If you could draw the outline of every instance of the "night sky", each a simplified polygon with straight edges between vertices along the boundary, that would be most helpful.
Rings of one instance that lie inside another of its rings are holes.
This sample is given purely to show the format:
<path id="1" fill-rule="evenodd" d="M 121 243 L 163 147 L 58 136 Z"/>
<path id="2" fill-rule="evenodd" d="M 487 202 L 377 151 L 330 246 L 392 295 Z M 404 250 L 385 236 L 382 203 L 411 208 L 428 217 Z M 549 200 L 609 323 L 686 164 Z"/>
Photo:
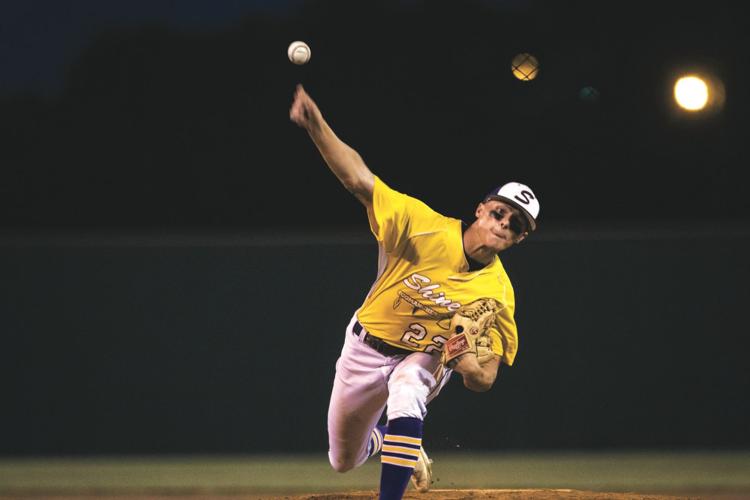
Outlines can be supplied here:
<path id="1" fill-rule="evenodd" d="M 288 122 L 287 113 L 295 83 L 304 83 L 339 136 L 361 152 L 371 169 L 397 189 L 418 196 L 443 213 L 469 219 L 479 197 L 501 183 L 515 179 L 534 187 L 542 203 L 540 227 L 576 224 L 640 226 L 657 222 L 748 225 L 750 206 L 745 195 L 746 169 L 747 64 L 741 50 L 749 40 L 734 2 L 717 2 L 703 6 L 677 2 L 604 4 L 597 2 L 461 2 L 227 1 L 60 2 L 38 1 L 2 3 L 0 41 L 0 120 L 5 144 L 0 153 L 0 226 L 8 231 L 80 228 L 284 228 L 362 225 L 358 204 L 332 178 L 304 133 Z M 726 99 L 721 110 L 693 117 L 676 112 L 671 98 L 672 82 L 681 71 L 708 71 L 724 84 Z M 523 84 L 510 76 L 510 59 L 519 52 L 531 52 L 540 59 L 539 78 Z M 311 63 L 299 68 L 286 61 L 286 46 L 296 38 L 309 42 L 314 53 Z M 594 87 L 599 98 L 582 99 L 582 90 Z"/>
<path id="2" fill-rule="evenodd" d="M 60 91 L 63 86 L 66 68 L 97 35 L 107 30 L 144 25 L 163 25 L 177 29 L 195 32 L 228 29 L 238 24 L 243 17 L 262 12 L 269 12 L 281 16 L 290 14 L 302 2 L 298 0 L 263 1 L 259 0 L 233 1 L 220 0 L 208 3 L 199 1 L 123 1 L 101 2 L 93 0 L 76 0 L 68 3 L 51 0 L 31 0 L 23 2 L 3 2 L 0 6 L 0 18 L 2 22 L 2 41 L 0 53 L 4 76 L 0 83 L 2 92 L 31 92 L 53 94 Z"/>

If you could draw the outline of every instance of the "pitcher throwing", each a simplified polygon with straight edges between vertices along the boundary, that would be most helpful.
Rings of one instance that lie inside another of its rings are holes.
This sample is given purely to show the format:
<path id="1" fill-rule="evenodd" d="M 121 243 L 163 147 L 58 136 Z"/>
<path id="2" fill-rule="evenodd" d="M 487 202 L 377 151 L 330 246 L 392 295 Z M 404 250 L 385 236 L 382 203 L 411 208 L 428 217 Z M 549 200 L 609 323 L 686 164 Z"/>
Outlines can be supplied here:
<path id="1" fill-rule="evenodd" d="M 482 198 L 475 209 L 475 220 L 469 225 L 431 210 L 425 203 L 394 190 L 371 172 L 359 154 L 336 136 L 309 95 L 298 84 L 290 111 L 290 120 L 306 130 L 333 174 L 365 207 L 371 230 L 377 241 L 379 249 L 377 278 L 346 328 L 342 351 L 337 363 L 328 413 L 329 461 L 336 471 L 345 472 L 361 465 L 371 456 L 381 454 L 380 499 L 401 499 L 411 479 L 418 491 L 428 491 L 432 480 L 431 463 L 421 444 L 427 404 L 438 395 L 454 371 L 461 375 L 466 388 L 479 392 L 490 390 L 497 377 L 501 363 L 512 366 L 518 346 L 513 288 L 497 254 L 524 240 L 535 228 L 540 204 L 530 188 L 517 182 L 505 183 Z M 377 425 L 385 410 L 388 425 Z"/>

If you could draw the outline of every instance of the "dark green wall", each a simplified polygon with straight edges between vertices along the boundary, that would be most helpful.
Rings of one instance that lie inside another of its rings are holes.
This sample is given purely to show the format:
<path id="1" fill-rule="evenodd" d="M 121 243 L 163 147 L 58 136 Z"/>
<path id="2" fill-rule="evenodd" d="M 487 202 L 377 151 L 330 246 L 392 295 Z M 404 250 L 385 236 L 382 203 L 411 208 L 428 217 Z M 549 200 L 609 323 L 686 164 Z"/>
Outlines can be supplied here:
<path id="1" fill-rule="evenodd" d="M 270 239 L 90 239 L 4 239 L 0 245 L 0 309 L 2 395 L 0 453 L 7 455 L 87 453 L 325 451 L 328 394 L 344 329 L 353 310 L 359 305 L 376 274 L 376 246 L 366 236 L 305 242 L 305 236 Z M 503 259 L 516 289 L 520 350 L 514 368 L 504 368 L 494 388 L 484 395 L 467 392 L 456 378 L 430 406 L 425 441 L 432 449 L 509 449 L 641 447 L 750 447 L 747 305 L 750 301 L 750 235 L 629 237 L 585 235 L 569 238 L 538 238 L 508 252 Z"/>

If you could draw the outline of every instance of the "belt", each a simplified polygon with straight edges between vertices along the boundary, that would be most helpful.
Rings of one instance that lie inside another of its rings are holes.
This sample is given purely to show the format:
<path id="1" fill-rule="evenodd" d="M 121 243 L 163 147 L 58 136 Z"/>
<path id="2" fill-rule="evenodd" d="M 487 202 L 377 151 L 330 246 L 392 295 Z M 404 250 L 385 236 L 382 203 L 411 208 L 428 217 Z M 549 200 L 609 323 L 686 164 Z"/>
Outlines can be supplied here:
<path id="1" fill-rule="evenodd" d="M 393 346 L 387 343 L 381 339 L 368 333 L 358 321 L 355 321 L 352 330 L 355 335 L 359 336 L 364 332 L 363 342 L 378 352 L 386 356 L 405 356 L 410 354 L 414 351 Z"/>

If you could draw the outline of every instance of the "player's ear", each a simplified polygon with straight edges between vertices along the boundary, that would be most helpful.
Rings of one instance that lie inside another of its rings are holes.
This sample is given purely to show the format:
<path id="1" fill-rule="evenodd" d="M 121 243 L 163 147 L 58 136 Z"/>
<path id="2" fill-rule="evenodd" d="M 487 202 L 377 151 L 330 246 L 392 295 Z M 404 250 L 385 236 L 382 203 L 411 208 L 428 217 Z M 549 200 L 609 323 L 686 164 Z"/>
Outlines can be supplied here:
<path id="1" fill-rule="evenodd" d="M 525 239 L 528 235 L 528 232 L 525 232 L 516 237 L 514 243 L 517 244 L 518 244 L 525 240 Z"/>
<path id="2" fill-rule="evenodd" d="M 475 211 L 475 217 L 478 218 L 479 218 L 484 208 L 484 202 L 480 202 L 477 207 Z"/>

